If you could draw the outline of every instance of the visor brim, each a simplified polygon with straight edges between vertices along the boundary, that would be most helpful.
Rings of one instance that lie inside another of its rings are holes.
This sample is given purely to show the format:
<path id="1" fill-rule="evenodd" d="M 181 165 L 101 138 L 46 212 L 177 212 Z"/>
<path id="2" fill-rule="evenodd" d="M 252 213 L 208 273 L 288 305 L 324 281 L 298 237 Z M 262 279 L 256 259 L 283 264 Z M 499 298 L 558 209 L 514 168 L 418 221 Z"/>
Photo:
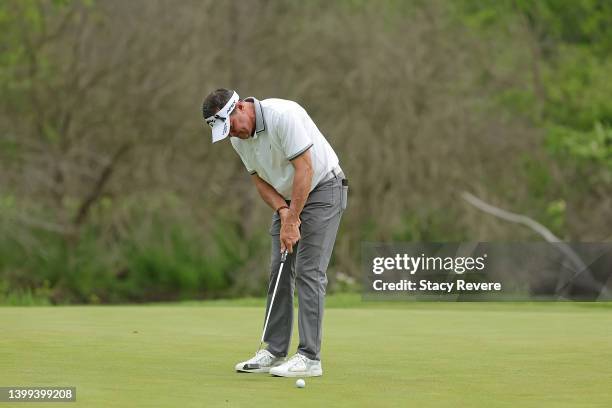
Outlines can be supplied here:
<path id="1" fill-rule="evenodd" d="M 212 143 L 220 141 L 224 139 L 229 135 L 230 129 L 230 119 L 228 118 L 224 121 L 218 119 L 212 129 Z"/>

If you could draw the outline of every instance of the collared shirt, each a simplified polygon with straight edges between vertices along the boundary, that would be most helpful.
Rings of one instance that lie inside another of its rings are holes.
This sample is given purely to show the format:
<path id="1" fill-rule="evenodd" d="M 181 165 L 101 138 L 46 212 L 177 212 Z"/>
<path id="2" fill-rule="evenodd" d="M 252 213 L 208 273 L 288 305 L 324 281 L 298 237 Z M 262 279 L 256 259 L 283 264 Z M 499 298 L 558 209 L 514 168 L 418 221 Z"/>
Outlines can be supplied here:
<path id="1" fill-rule="evenodd" d="M 256 174 L 270 185 L 287 200 L 291 200 L 294 174 L 294 168 L 290 161 L 310 149 L 313 171 L 313 175 L 310 192 L 334 169 L 338 167 L 339 160 L 332 148 L 304 109 L 298 104 L 292 101 L 279 99 L 267 99 L 260 101 L 253 97 L 249 97 L 244 100 L 254 104 L 256 119 L 254 135 L 248 139 L 242 139 L 235 137 L 230 138 L 233 147 L 239 155 L 248 172 L 252 174 Z"/>

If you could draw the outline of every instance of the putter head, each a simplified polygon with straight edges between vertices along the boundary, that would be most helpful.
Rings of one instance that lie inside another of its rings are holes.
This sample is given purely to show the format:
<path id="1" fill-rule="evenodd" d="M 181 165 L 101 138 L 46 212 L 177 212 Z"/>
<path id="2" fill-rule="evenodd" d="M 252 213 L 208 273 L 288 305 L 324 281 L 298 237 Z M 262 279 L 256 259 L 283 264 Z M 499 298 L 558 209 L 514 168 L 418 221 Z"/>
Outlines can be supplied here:
<path id="1" fill-rule="evenodd" d="M 255 370 L 260 369 L 260 364 L 259 364 L 247 363 L 249 364 L 244 364 L 243 369 L 244 370 Z"/>

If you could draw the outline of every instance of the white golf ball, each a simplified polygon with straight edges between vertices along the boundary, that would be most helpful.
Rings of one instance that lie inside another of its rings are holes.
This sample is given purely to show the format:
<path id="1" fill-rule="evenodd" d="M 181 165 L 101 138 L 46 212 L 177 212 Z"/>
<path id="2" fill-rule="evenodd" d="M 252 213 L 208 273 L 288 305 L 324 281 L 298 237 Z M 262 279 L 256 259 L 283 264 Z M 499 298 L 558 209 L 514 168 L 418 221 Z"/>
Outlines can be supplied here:
<path id="1" fill-rule="evenodd" d="M 305 381 L 302 379 L 298 379 L 296 382 L 296 387 L 299 388 L 304 388 L 305 386 Z"/>

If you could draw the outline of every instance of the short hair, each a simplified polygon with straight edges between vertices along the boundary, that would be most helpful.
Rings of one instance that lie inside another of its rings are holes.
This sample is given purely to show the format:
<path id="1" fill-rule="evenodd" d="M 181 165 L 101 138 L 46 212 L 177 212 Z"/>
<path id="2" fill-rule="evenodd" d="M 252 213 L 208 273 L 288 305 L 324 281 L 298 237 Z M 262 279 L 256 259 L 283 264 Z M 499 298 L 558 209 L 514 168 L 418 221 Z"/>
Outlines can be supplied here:
<path id="1" fill-rule="evenodd" d="M 230 99 L 233 95 L 234 91 L 222 88 L 220 88 L 207 95 L 202 104 L 202 110 L 203 118 L 205 119 L 217 113 Z"/>

